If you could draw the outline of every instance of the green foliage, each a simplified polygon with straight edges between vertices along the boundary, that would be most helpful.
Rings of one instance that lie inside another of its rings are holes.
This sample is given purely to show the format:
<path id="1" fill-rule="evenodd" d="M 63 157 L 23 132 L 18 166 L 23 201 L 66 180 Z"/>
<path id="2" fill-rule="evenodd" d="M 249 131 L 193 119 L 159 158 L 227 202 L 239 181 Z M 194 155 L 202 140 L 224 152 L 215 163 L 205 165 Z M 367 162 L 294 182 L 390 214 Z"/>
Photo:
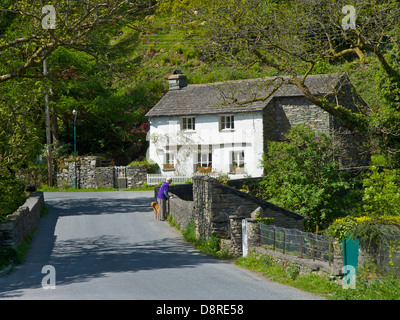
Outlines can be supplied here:
<path id="1" fill-rule="evenodd" d="M 230 253 L 223 250 L 220 246 L 220 240 L 218 236 L 212 235 L 208 238 L 196 238 L 195 225 L 192 220 L 186 227 L 181 230 L 184 240 L 193 243 L 194 247 L 199 250 L 203 253 L 209 256 L 222 259 L 228 259 L 232 258 Z"/>
<path id="2" fill-rule="evenodd" d="M 351 216 L 347 216 L 347 217 L 340 219 L 338 219 L 331 224 L 330 225 L 325 231 L 328 234 L 333 237 L 337 239 L 345 239 L 352 231 L 356 227 L 358 223 L 355 217 Z"/>
<path id="3" fill-rule="evenodd" d="M 194 221 L 191 221 L 182 231 L 183 238 L 185 241 L 194 243 L 197 239 L 195 230 L 195 226 Z"/>
<path id="4" fill-rule="evenodd" d="M 362 200 L 364 213 L 368 215 L 372 215 L 389 216 L 400 215 L 400 177 L 397 170 L 384 169 L 380 172 L 378 168 L 374 167 L 370 167 L 370 172 L 363 181 L 363 196 Z"/>
<path id="5" fill-rule="evenodd" d="M 297 264 L 285 262 L 279 262 L 269 255 L 259 254 L 252 252 L 250 252 L 247 257 L 242 257 L 235 261 L 236 264 L 245 268 L 259 272 L 264 276 L 281 283 L 285 284 L 319 295 L 326 295 L 328 296 L 340 289 L 339 285 L 322 276 L 314 273 L 300 272 L 300 268 Z"/>
<path id="6" fill-rule="evenodd" d="M 320 274 L 305 272 L 300 272 L 299 267 L 292 263 L 278 262 L 271 256 L 250 252 L 248 256 L 240 258 L 234 262 L 235 264 L 258 272 L 272 280 L 298 288 L 308 292 L 323 296 L 330 300 L 400 300 L 400 281 L 398 277 L 391 275 L 369 279 L 367 275 L 360 272 L 357 278 L 355 289 L 343 289 L 340 283 L 334 282 Z"/>
<path id="7" fill-rule="evenodd" d="M 320 230 L 325 227 L 336 218 L 342 216 L 349 207 L 350 202 L 354 195 L 350 192 L 351 185 L 338 170 L 339 164 L 333 160 L 337 152 L 332 146 L 332 139 L 324 134 L 314 132 L 306 126 L 302 125 L 291 129 L 290 133 L 286 135 L 286 142 L 268 142 L 268 152 L 264 159 L 263 164 L 266 174 L 260 184 L 260 193 L 265 199 L 285 208 L 289 209 L 309 217 L 307 229 L 314 230 L 318 226 Z"/>
<path id="8" fill-rule="evenodd" d="M 13 213 L 26 201 L 27 197 L 24 191 L 25 187 L 24 183 L 20 180 L 16 179 L 15 176 L 7 175 L 9 176 L 0 176 L 0 223 L 5 221 L 7 218 L 7 216 Z"/>
<path id="9" fill-rule="evenodd" d="M 142 160 L 144 161 L 134 161 L 130 163 L 129 162 L 129 166 L 133 166 L 146 167 L 147 170 L 149 174 L 153 174 L 158 172 L 159 171 L 159 167 L 157 163 L 151 162 L 147 160 Z"/>
<path id="10" fill-rule="evenodd" d="M 356 289 L 340 289 L 334 292 L 330 298 L 337 300 L 400 300 L 400 280 L 398 277 L 391 275 L 388 276 L 380 277 L 379 278 L 369 279 L 362 277 L 357 277 L 356 285 Z"/>

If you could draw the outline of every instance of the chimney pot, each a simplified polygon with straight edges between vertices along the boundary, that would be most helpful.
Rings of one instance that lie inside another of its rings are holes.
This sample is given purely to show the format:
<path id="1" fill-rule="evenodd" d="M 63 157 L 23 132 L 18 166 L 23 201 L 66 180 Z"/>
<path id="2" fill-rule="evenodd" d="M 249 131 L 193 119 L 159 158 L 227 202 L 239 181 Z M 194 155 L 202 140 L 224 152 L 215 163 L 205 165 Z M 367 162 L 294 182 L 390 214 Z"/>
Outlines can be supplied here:
<path id="1" fill-rule="evenodd" d="M 172 75 L 168 77 L 169 86 L 169 90 L 179 90 L 187 86 L 188 85 L 187 81 L 187 77 L 179 70 L 175 70 Z"/>

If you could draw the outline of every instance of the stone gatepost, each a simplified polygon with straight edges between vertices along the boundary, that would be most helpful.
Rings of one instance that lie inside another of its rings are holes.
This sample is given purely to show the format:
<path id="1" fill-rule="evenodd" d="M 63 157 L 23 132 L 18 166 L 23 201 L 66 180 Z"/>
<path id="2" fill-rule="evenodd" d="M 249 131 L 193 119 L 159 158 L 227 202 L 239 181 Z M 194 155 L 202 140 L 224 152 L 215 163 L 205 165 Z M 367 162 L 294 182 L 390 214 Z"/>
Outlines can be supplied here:
<path id="1" fill-rule="evenodd" d="M 231 240 L 229 249 L 231 254 L 234 256 L 240 256 L 243 254 L 242 247 L 242 240 L 243 242 L 242 233 L 242 220 L 246 218 L 248 216 L 238 215 L 233 215 L 231 216 L 230 217 L 230 240 Z"/>

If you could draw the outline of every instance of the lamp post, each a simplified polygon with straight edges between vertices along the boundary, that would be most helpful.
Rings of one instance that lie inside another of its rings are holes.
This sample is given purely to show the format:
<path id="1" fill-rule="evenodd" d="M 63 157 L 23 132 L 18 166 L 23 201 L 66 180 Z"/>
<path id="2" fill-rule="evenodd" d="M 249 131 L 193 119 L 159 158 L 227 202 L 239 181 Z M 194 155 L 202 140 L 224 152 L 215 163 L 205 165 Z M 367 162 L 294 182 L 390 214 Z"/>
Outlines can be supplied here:
<path id="1" fill-rule="evenodd" d="M 75 110 L 73 110 L 73 115 L 75 116 L 74 121 L 74 153 L 75 171 L 74 184 L 74 188 L 77 189 L 77 167 L 76 150 L 76 127 L 77 111 Z"/>

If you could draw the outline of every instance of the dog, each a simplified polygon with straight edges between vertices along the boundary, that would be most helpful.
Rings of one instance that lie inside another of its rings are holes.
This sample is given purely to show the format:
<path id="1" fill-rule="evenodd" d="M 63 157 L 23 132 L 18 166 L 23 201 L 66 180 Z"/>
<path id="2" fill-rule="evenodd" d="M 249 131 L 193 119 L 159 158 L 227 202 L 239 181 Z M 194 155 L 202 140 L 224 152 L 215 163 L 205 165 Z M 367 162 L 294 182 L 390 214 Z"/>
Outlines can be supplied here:
<path id="1" fill-rule="evenodd" d="M 153 201 L 152 203 L 151 201 L 151 205 L 155 213 L 155 219 L 159 220 L 159 204 L 157 202 Z"/>

